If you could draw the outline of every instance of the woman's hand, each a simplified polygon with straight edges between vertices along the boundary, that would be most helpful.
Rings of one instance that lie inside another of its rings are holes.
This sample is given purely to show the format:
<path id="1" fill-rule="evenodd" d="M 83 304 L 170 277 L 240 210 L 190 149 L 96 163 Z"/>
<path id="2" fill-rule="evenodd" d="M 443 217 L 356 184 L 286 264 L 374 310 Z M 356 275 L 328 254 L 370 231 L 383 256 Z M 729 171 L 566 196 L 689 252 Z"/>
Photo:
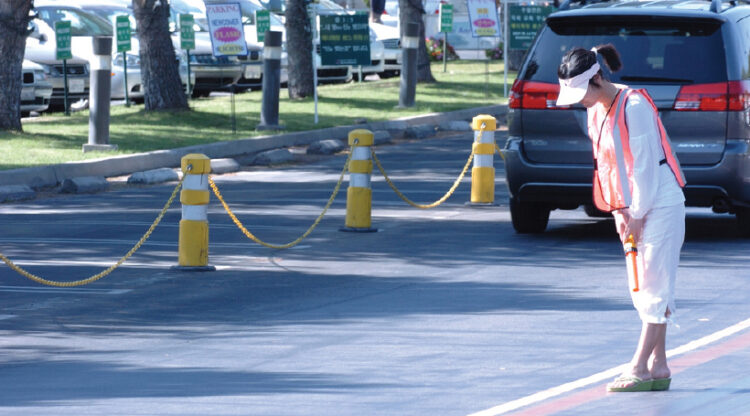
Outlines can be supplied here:
<path id="1" fill-rule="evenodd" d="M 615 218 L 617 231 L 623 244 L 628 236 L 632 234 L 635 242 L 639 242 L 642 234 L 644 219 L 636 219 L 631 217 L 627 209 L 623 209 L 615 212 Z"/>

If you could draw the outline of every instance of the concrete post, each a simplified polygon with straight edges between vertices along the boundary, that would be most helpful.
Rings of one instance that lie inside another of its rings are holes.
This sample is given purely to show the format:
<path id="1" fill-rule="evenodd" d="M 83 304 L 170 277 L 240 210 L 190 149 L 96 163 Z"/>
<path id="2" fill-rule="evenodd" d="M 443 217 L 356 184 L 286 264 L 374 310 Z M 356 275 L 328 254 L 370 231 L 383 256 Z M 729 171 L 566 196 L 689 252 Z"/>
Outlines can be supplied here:
<path id="1" fill-rule="evenodd" d="M 285 128 L 279 124 L 279 105 L 280 83 L 282 32 L 276 31 L 266 31 L 265 36 L 263 54 L 264 58 L 263 67 L 262 92 L 263 90 L 260 123 L 256 128 L 258 130 L 281 130 Z"/>
<path id="2" fill-rule="evenodd" d="M 419 43 L 419 24 L 412 22 L 406 24 L 404 35 L 401 44 L 403 50 L 402 55 L 402 66 L 400 82 L 399 108 L 413 107 L 415 104 L 415 98 L 417 78 L 417 54 Z"/>
<path id="3" fill-rule="evenodd" d="M 215 267 L 208 265 L 208 255 L 209 231 L 207 217 L 207 206 L 209 202 L 210 194 L 208 188 L 208 175 L 211 170 L 209 158 L 202 154 L 187 154 L 181 160 L 182 175 L 186 175 L 180 197 L 182 205 L 182 218 L 179 224 L 178 251 L 178 265 L 171 268 L 175 270 L 186 271 L 214 271 Z"/>
<path id="4" fill-rule="evenodd" d="M 116 150 L 118 146 L 109 144 L 109 133 L 111 86 L 112 36 L 98 36 L 93 38 L 93 48 L 94 58 L 90 63 L 90 84 L 89 107 L 90 111 L 88 144 L 83 144 L 83 152 L 94 151 L 109 151 Z"/>
<path id="5" fill-rule="evenodd" d="M 489 115 L 479 115 L 474 117 L 471 124 L 474 134 L 473 153 L 474 153 L 472 173 L 471 205 L 486 205 L 494 203 L 495 174 L 494 163 L 494 154 L 496 150 L 494 134 L 496 129 L 496 119 Z"/>
<path id="6" fill-rule="evenodd" d="M 347 190 L 347 204 L 345 226 L 341 231 L 360 232 L 374 232 L 378 230 L 371 228 L 371 210 L 372 200 L 371 175 L 373 167 L 371 147 L 374 143 L 374 135 L 371 131 L 364 129 L 357 129 L 350 132 L 348 138 L 352 153 L 348 168 L 349 172 L 349 186 Z"/>

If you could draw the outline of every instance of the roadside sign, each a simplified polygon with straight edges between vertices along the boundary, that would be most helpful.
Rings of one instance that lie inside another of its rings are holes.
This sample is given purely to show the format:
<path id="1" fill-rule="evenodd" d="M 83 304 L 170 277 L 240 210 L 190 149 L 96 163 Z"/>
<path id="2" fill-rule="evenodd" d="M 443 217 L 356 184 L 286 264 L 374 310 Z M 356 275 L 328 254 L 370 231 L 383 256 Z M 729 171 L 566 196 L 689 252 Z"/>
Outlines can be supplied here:
<path id="1" fill-rule="evenodd" d="M 556 9 L 551 6 L 531 6 L 509 5 L 509 32 L 510 40 L 509 47 L 513 50 L 525 50 L 530 47 L 537 33 L 543 25 L 547 16 Z"/>
<path id="2" fill-rule="evenodd" d="M 501 35 L 495 0 L 467 0 L 467 5 L 469 12 L 470 23 L 473 37 L 497 37 Z"/>
<path id="3" fill-rule="evenodd" d="M 194 18 L 192 14 L 179 14 L 180 32 L 180 40 L 181 48 L 187 50 L 195 49 Z"/>
<path id="4" fill-rule="evenodd" d="M 243 56 L 248 54 L 247 46 L 245 41 L 240 4 L 238 3 L 212 3 L 206 5 L 206 13 L 208 20 L 214 56 Z"/>
<path id="5" fill-rule="evenodd" d="M 338 65 L 367 66 L 371 65 L 369 30 L 368 17 L 367 13 L 333 14 L 320 15 L 320 52 L 322 65 Z"/>
<path id="6" fill-rule="evenodd" d="M 439 11 L 439 17 L 440 27 L 439 32 L 447 33 L 452 32 L 453 28 L 453 4 L 441 3 Z"/>
<path id="7" fill-rule="evenodd" d="M 56 51 L 56 59 L 61 60 L 72 59 L 71 42 L 71 21 L 62 20 L 55 22 Z"/>
<path id="8" fill-rule="evenodd" d="M 129 16 L 125 15 L 116 16 L 115 22 L 116 30 L 116 36 L 117 52 L 126 52 L 131 50 L 131 33 L 130 20 Z"/>
<path id="9" fill-rule="evenodd" d="M 270 29 L 270 12 L 267 10 L 258 10 L 255 12 L 256 22 L 256 26 L 257 36 L 258 42 L 264 42 L 264 38 L 265 32 Z"/>

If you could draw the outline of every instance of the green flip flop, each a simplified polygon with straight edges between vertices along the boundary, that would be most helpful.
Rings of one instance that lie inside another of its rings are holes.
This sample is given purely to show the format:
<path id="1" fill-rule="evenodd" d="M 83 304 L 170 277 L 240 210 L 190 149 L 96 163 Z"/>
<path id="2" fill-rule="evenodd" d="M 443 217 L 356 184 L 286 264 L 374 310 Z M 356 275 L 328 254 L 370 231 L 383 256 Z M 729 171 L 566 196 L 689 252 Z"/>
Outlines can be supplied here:
<path id="1" fill-rule="evenodd" d="M 633 376 L 621 376 L 614 379 L 615 380 L 607 385 L 607 392 L 636 392 L 651 391 L 653 386 L 653 380 L 643 380 L 637 377 Z M 631 385 L 624 387 L 615 387 L 616 384 L 621 384 L 626 383 Z"/>
<path id="2" fill-rule="evenodd" d="M 651 389 L 653 391 L 664 391 L 669 390 L 669 389 L 671 382 L 671 378 L 660 378 L 659 379 L 655 379 L 651 380 L 653 381 Z"/>

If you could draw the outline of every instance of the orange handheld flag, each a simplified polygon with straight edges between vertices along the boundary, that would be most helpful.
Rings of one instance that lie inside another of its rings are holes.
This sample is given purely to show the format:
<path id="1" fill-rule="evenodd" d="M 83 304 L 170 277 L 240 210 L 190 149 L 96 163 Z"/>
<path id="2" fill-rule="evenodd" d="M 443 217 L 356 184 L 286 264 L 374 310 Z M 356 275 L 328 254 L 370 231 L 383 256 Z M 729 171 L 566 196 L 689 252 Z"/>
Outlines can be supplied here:
<path id="1" fill-rule="evenodd" d="M 639 286 L 637 264 L 637 248 L 634 241 L 633 235 L 632 234 L 626 239 L 624 247 L 626 258 L 627 271 L 629 276 L 633 282 L 633 292 L 639 292 Z"/>

